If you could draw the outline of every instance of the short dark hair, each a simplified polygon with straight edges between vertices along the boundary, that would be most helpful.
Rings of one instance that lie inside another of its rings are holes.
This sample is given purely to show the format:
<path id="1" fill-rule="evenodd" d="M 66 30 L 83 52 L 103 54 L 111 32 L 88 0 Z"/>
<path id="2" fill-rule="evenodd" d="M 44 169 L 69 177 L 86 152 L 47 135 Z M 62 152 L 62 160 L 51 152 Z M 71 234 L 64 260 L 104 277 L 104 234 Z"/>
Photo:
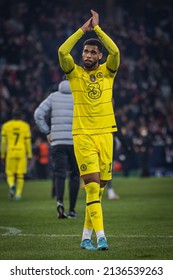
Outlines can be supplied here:
<path id="1" fill-rule="evenodd" d="M 95 38 L 89 38 L 91 39 L 86 39 L 88 40 L 84 41 L 83 46 L 84 49 L 85 45 L 92 45 L 97 46 L 100 52 L 104 51 L 103 50 L 103 45 L 101 41 L 99 39 Z"/>

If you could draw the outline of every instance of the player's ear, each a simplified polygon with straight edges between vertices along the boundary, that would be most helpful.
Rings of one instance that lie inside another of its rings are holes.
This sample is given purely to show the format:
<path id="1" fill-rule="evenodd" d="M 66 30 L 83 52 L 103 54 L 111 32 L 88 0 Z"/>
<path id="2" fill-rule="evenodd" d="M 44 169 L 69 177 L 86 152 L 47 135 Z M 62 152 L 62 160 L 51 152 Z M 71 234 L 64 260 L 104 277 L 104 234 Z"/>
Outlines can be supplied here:
<path id="1" fill-rule="evenodd" d="M 99 60 L 101 60 L 103 56 L 103 53 L 100 52 L 99 55 Z"/>

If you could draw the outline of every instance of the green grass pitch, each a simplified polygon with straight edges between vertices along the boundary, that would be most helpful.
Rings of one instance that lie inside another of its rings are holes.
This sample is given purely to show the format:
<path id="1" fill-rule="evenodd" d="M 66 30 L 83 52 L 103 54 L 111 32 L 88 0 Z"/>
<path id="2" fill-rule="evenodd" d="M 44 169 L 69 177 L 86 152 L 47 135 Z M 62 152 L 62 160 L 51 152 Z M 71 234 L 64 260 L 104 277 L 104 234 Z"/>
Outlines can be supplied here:
<path id="1" fill-rule="evenodd" d="M 79 248 L 83 224 L 85 203 L 85 198 L 84 189 L 80 189 L 76 210 L 81 214 L 81 218 L 59 220 L 56 215 L 56 200 L 51 198 L 51 181 L 35 181 L 29 180 L 25 182 L 23 199 L 19 202 L 15 201 L 9 201 L 8 196 L 8 188 L 5 182 L 0 182 L 0 259 L 5 260 L 109 260 L 173 260 L 173 178 L 144 178 L 146 179 L 132 177 L 126 178 L 118 177 L 114 177 L 113 182 L 114 189 L 120 196 L 120 200 L 113 201 L 107 200 L 107 191 L 105 191 L 102 203 L 103 207 L 105 230 L 107 236 L 109 247 L 109 251 L 86 251 Z M 68 187 L 66 187 L 65 198 L 65 205 L 67 211 L 68 209 Z M 93 235 L 94 242 L 96 242 L 95 235 Z"/>

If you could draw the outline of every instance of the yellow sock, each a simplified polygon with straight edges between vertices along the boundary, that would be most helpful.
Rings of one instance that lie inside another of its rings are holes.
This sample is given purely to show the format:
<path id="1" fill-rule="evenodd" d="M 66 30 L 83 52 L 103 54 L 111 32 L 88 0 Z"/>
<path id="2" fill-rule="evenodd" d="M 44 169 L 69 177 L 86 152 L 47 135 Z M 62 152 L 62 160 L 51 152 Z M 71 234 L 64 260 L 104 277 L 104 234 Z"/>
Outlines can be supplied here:
<path id="1" fill-rule="evenodd" d="M 100 185 L 99 184 L 95 182 L 92 182 L 85 185 L 86 195 L 86 199 L 87 209 L 86 216 L 88 211 L 91 222 L 95 232 L 102 230 L 103 230 L 103 218 L 102 209 L 99 196 L 100 189 Z"/>
<path id="2" fill-rule="evenodd" d="M 8 186 L 11 188 L 15 185 L 15 178 L 14 174 L 6 174 Z"/>
<path id="3" fill-rule="evenodd" d="M 83 226 L 82 240 L 87 239 L 91 239 L 92 234 L 93 232 L 93 228 L 92 223 L 88 212 L 87 205 L 85 211 L 84 228 Z"/>
<path id="4" fill-rule="evenodd" d="M 85 212 L 84 227 L 85 228 L 92 230 L 93 230 L 93 227 L 90 217 L 87 206 L 86 207 Z"/>
<path id="5" fill-rule="evenodd" d="M 88 208 L 86 205 L 85 214 L 84 227 L 85 229 L 89 229 L 90 231 L 93 230 L 93 227 L 90 217 L 88 210 Z M 100 203 L 103 195 L 104 189 L 104 188 L 103 186 L 102 188 L 100 188 L 99 193 Z"/>
<path id="6" fill-rule="evenodd" d="M 88 208 L 86 205 L 85 214 L 84 227 L 82 236 L 82 240 L 85 239 L 91 239 L 92 234 L 93 230 L 93 227 L 90 217 L 88 210 Z M 99 197 L 101 202 L 101 200 L 103 195 L 104 189 L 104 187 L 103 187 L 101 189 L 100 187 L 99 193 Z"/>
<path id="7" fill-rule="evenodd" d="M 17 176 L 17 182 L 16 186 L 17 184 L 16 192 L 16 196 L 22 196 L 23 189 L 24 183 L 24 175 L 22 174 L 18 175 Z"/>

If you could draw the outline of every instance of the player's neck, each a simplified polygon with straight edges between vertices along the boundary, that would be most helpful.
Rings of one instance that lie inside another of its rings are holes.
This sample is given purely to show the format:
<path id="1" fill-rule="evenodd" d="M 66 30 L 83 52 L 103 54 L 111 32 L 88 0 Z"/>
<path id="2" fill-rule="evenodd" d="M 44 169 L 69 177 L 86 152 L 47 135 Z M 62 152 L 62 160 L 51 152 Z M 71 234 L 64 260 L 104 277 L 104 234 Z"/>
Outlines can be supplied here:
<path id="1" fill-rule="evenodd" d="M 90 68 L 88 68 L 85 66 L 83 67 L 85 71 L 89 71 L 88 72 L 95 70 L 99 67 L 99 63 Z"/>

